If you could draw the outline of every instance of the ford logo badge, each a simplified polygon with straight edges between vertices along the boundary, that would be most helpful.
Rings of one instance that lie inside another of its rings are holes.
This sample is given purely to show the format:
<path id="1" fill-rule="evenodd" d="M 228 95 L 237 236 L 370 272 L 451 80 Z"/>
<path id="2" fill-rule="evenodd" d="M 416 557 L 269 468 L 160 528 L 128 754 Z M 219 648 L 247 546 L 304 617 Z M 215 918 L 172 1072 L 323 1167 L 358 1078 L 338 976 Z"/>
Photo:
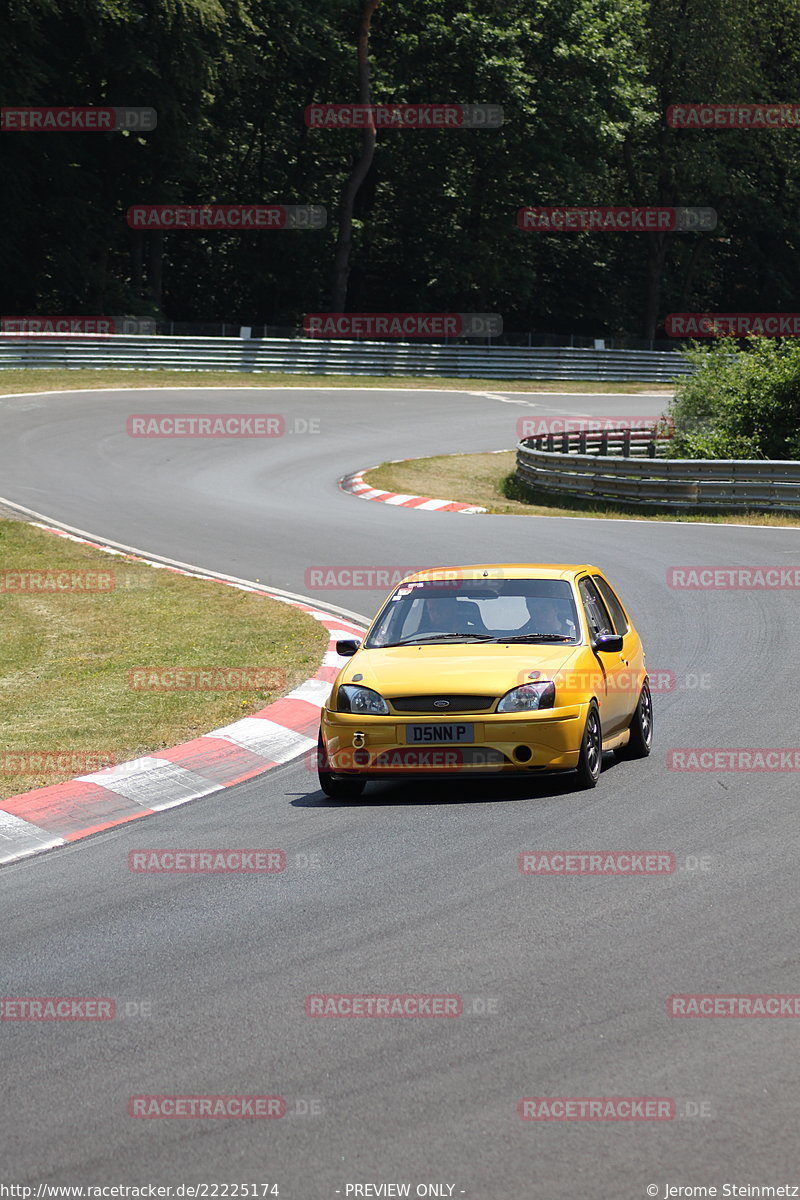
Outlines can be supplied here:
<path id="1" fill-rule="evenodd" d="M 434 707 L 439 708 L 446 708 L 450 706 L 450 700 L 440 700 L 442 699 L 434 701 Z"/>

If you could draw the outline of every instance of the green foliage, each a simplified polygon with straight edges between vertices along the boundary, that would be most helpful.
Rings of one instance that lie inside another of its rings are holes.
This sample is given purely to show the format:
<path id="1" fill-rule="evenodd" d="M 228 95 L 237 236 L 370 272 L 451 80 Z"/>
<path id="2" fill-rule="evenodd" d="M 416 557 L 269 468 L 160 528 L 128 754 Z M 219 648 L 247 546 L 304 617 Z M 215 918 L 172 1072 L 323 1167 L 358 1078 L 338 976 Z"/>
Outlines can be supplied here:
<path id="1" fill-rule="evenodd" d="M 709 348 L 694 345 L 685 355 L 696 367 L 696 373 L 680 382 L 669 409 L 676 431 L 669 448 L 669 458 L 738 459 L 800 459 L 800 344 L 796 339 L 780 340 L 749 338 L 746 350 L 737 350 L 735 340 L 723 339 Z"/>
<path id="2" fill-rule="evenodd" d="M 492 102 L 504 105 L 506 125 L 494 131 L 380 131 L 372 169 L 358 195 L 348 307 L 353 310 L 499 311 L 511 331 L 651 336 L 669 311 L 797 311 L 800 273 L 800 147 L 795 129 L 764 132 L 670 130 L 663 119 L 667 104 L 691 101 L 790 101 L 796 89 L 797 0 L 409 0 L 382 0 L 374 15 L 370 50 L 374 100 Z M 0 308 L 4 314 L 140 312 L 183 320 L 289 325 L 328 305 L 339 197 L 360 145 L 360 133 L 306 129 L 302 111 L 312 101 L 356 101 L 355 39 L 362 0 L 29 0 L 0 0 L 0 102 L 4 105 L 144 105 L 158 110 L 158 128 L 150 134 L 1 134 L 0 151 L 6 234 L 0 241 Z M 125 210 L 133 203 L 259 202 L 324 203 L 330 213 L 328 230 L 314 233 L 133 232 L 125 224 Z M 543 234 L 518 231 L 514 211 L 525 204 L 699 204 L 717 208 L 721 222 L 716 234 Z"/>

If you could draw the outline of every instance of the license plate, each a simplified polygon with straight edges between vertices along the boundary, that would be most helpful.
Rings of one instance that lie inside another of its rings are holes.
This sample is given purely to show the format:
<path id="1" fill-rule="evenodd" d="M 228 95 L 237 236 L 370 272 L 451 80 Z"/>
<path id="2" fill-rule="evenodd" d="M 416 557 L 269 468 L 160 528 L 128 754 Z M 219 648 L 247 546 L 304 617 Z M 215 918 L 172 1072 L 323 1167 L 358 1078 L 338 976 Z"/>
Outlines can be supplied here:
<path id="1" fill-rule="evenodd" d="M 407 744 L 424 744 L 428 745 L 454 743 L 470 743 L 474 741 L 474 725 L 467 723 L 452 723 L 448 724 L 427 724 L 419 725 L 415 724 L 406 726 L 406 738 Z"/>

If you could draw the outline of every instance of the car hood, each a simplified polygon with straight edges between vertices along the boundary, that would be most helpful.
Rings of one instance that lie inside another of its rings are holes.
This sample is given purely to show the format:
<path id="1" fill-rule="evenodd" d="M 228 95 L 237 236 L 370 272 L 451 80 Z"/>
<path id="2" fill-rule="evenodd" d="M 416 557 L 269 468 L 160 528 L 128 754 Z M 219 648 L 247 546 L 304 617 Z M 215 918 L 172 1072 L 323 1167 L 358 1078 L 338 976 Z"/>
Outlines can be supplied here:
<path id="1" fill-rule="evenodd" d="M 387 697 L 410 695 L 435 695 L 443 693 L 502 695 L 511 688 L 527 681 L 529 673 L 538 672 L 545 679 L 564 669 L 586 647 L 555 644 L 475 644 L 430 644 L 360 650 L 340 673 L 339 684 L 353 682 L 353 676 L 360 674 L 364 677 L 355 683 L 372 688 Z"/>

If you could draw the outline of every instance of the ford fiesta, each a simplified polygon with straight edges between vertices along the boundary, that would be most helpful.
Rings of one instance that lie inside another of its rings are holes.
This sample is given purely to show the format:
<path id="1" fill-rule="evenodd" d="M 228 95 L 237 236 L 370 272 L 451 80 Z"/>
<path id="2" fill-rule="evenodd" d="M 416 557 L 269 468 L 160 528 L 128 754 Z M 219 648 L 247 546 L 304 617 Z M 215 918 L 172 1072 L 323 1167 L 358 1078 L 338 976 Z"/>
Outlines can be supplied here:
<path id="1" fill-rule="evenodd" d="M 319 782 L 323 792 L 334 798 L 356 797 L 369 779 L 471 772 L 525 774 L 574 769 L 578 788 L 594 788 L 600 773 L 603 750 L 630 758 L 650 755 L 654 719 L 642 645 L 623 604 L 602 571 L 591 565 L 500 564 L 426 570 L 407 577 L 387 599 L 362 641 L 338 641 L 337 653 L 350 659 L 337 676 L 322 715 L 318 749 Z"/>

